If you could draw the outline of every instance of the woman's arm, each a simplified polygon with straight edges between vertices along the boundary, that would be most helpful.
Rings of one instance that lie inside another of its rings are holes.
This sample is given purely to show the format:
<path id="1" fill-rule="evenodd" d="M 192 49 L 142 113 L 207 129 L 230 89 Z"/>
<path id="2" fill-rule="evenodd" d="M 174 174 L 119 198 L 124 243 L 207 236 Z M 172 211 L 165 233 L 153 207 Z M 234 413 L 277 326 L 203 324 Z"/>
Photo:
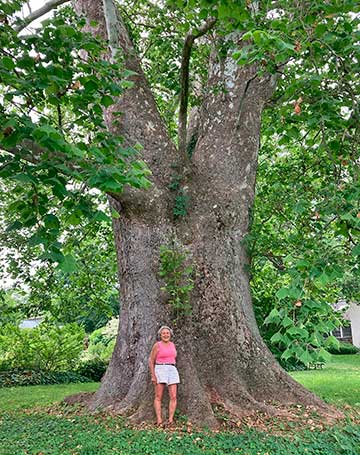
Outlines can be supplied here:
<path id="1" fill-rule="evenodd" d="M 152 349 L 149 359 L 149 366 L 151 377 L 151 379 L 153 383 L 157 383 L 157 380 L 155 374 L 155 364 L 156 358 L 158 351 L 158 347 L 157 343 L 155 343 Z"/>

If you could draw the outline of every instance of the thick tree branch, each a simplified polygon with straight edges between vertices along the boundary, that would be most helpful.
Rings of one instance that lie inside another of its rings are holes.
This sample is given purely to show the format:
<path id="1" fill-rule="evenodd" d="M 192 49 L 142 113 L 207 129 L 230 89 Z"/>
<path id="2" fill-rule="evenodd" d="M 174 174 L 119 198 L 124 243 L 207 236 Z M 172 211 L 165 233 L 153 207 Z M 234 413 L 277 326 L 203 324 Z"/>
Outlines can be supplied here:
<path id="1" fill-rule="evenodd" d="M 181 154 L 185 153 L 186 148 L 187 126 L 188 95 L 189 89 L 189 68 L 191 52 L 194 41 L 205 34 L 213 27 L 216 22 L 216 18 L 211 17 L 198 29 L 196 31 L 192 30 L 186 35 L 182 56 L 182 60 L 180 74 L 180 103 L 179 118 L 178 133 L 179 151 Z"/>
<path id="2" fill-rule="evenodd" d="M 19 25 L 14 28 L 16 32 L 20 32 L 21 31 L 25 28 L 32 22 L 50 11 L 58 6 L 67 2 L 69 2 L 69 0 L 50 0 L 43 6 L 37 10 L 33 12 L 23 19 Z"/>
<path id="3" fill-rule="evenodd" d="M 125 144 L 132 146 L 138 142 L 143 146 L 142 157 L 152 171 L 152 181 L 157 188 L 167 188 L 169 179 L 171 179 L 172 165 L 178 158 L 177 151 L 172 142 L 157 109 L 155 100 L 140 64 L 139 59 L 128 32 L 126 25 L 122 19 L 113 0 L 76 0 L 74 4 L 76 12 L 81 15 L 85 14 L 87 18 L 87 24 L 85 30 L 101 36 L 109 42 L 109 58 L 112 59 L 120 54 L 123 66 L 126 70 L 130 70 L 133 74 L 128 78 L 134 85 L 123 92 L 113 106 L 105 110 L 104 115 L 106 125 L 113 134 L 120 135 L 125 138 Z M 116 121 L 113 115 L 114 111 L 122 113 L 120 122 Z M 93 20 L 97 23 L 96 28 L 92 24 Z M 167 151 L 164 159 L 164 149 Z M 121 198 L 126 199 L 123 193 Z M 147 192 L 149 198 L 151 192 Z"/>
<path id="4" fill-rule="evenodd" d="M 110 51 L 111 51 L 111 55 L 114 60 L 116 54 L 120 47 L 119 39 L 118 26 L 118 19 L 116 9 L 113 0 L 103 0 L 103 7 L 107 33 Z"/>

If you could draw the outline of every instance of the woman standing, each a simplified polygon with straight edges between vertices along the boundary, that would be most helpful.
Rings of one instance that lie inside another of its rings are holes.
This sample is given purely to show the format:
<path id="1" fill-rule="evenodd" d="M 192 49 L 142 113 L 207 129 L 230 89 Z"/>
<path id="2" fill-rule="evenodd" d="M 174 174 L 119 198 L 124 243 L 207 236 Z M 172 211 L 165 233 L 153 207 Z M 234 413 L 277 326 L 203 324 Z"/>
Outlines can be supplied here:
<path id="1" fill-rule="evenodd" d="M 167 326 L 162 326 L 158 332 L 158 337 L 159 341 L 155 343 L 152 349 L 149 360 L 149 365 L 151 376 L 155 389 L 154 407 L 157 420 L 157 425 L 162 425 L 161 405 L 163 393 L 166 385 L 168 386 L 169 396 L 169 411 L 168 424 L 171 425 L 173 423 L 175 410 L 177 405 L 177 384 L 180 383 L 179 375 L 176 366 L 176 349 L 174 343 L 170 341 L 173 334 L 172 330 Z"/>

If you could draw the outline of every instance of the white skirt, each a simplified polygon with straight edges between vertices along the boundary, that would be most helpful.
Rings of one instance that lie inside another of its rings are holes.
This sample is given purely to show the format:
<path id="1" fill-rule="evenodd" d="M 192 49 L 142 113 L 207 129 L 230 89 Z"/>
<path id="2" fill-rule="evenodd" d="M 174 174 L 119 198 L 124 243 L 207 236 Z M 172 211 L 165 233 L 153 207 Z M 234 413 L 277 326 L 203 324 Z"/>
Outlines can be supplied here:
<path id="1" fill-rule="evenodd" d="M 178 371 L 175 365 L 169 365 L 163 364 L 165 365 L 157 364 L 159 365 L 155 365 L 155 374 L 157 379 L 157 383 L 160 384 L 165 384 L 169 385 L 176 384 L 180 383 L 180 380 Z"/>

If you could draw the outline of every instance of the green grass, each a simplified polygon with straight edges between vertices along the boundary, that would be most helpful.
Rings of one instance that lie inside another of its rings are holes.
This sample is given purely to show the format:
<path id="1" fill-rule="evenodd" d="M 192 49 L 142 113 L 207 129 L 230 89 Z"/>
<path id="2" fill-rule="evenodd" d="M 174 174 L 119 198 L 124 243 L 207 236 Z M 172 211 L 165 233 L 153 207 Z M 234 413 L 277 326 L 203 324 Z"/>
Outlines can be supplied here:
<path id="1" fill-rule="evenodd" d="M 341 408 L 346 404 L 354 407 L 360 409 L 360 354 L 353 355 L 333 355 L 330 362 L 328 362 L 322 370 L 311 370 L 294 372 L 290 374 L 299 382 L 319 396 L 325 401 L 333 404 Z"/>
<path id="2" fill-rule="evenodd" d="M 48 405 L 61 401 L 64 396 L 81 391 L 95 391 L 98 387 L 99 383 L 86 383 L 23 387 L 0 389 L 0 455 L 159 455 L 290 455 L 360 455 L 360 427 L 348 418 L 340 424 L 323 429 L 294 426 L 290 423 L 285 431 L 281 425 L 273 424 L 273 432 L 263 432 L 252 429 L 246 429 L 241 432 L 189 432 L 185 423 L 183 430 L 169 431 L 145 429 L 141 430 L 128 427 L 123 418 L 104 414 L 84 415 L 80 412 L 59 404 L 49 408 Z M 292 374 L 296 379 L 328 401 L 342 406 L 346 403 L 356 407 L 359 399 L 360 356 L 333 356 L 331 362 L 322 370 L 298 372 Z"/>
<path id="3" fill-rule="evenodd" d="M 81 392 L 93 392 L 99 387 L 99 383 L 73 383 L 69 384 L 47 385 L 20 387 L 0 388 L 0 410 L 13 410 L 22 409 L 45 406 L 62 401 L 65 396 Z"/>

